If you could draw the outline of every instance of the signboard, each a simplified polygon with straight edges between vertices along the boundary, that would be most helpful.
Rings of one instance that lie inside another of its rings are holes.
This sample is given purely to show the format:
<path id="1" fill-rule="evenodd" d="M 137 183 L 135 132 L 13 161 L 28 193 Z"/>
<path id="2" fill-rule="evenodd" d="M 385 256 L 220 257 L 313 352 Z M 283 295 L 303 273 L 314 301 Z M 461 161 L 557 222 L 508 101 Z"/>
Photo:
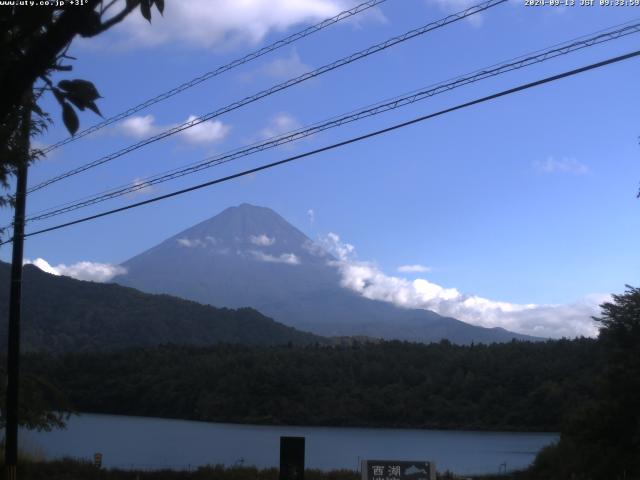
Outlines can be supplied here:
<path id="1" fill-rule="evenodd" d="M 305 437 L 280 437 L 280 471 L 279 480 L 304 480 L 305 456 Z"/>
<path id="2" fill-rule="evenodd" d="M 363 460 L 361 466 L 362 480 L 436 480 L 436 472 L 434 462 L 422 461 L 406 461 L 384 460 Z"/>
<path id="3" fill-rule="evenodd" d="M 94 465 L 99 468 L 101 468 L 102 464 L 102 454 L 100 453 L 95 453 L 94 456 Z"/>

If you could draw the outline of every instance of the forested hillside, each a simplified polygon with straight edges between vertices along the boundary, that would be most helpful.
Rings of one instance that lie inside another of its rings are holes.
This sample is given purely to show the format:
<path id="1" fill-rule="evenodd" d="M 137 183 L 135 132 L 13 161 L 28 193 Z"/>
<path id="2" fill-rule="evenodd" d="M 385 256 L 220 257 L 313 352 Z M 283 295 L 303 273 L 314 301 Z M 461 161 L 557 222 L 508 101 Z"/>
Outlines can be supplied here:
<path id="1" fill-rule="evenodd" d="M 50 275 L 33 266 L 27 265 L 24 270 L 22 332 L 22 347 L 24 351 L 42 350 L 52 352 L 111 349 L 135 346 L 152 346 L 169 342 L 204 346 L 222 342 L 252 345 L 304 344 L 327 341 L 323 338 L 280 324 L 251 308 L 235 309 L 217 308 L 165 295 L 152 295 L 114 284 L 102 284 L 77 280 L 67 277 Z M 0 350 L 6 349 L 8 301 L 10 266 L 0 261 Z"/>
<path id="2" fill-rule="evenodd" d="M 49 379 L 68 395 L 71 403 L 78 411 L 180 418 L 213 421 L 276 424 L 423 427 L 436 428 L 557 431 L 565 414 L 592 395 L 592 380 L 599 361 L 599 352 L 593 339 L 537 343 L 517 342 L 490 345 L 456 346 L 446 342 L 428 345 L 397 342 L 331 347 L 253 347 L 225 345 L 203 348 L 176 346 L 128 350 L 110 353 L 80 353 L 59 355 L 31 354 L 25 358 L 25 368 L 34 374 Z"/>

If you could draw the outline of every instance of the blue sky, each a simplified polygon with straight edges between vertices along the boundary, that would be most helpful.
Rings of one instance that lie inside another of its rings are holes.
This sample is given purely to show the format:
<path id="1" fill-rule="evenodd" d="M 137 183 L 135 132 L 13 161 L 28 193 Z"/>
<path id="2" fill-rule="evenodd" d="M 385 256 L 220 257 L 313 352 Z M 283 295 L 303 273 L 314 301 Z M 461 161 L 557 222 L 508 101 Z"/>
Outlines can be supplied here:
<path id="1" fill-rule="evenodd" d="M 544 327 L 545 334 L 593 334 L 588 317 L 605 294 L 621 292 L 625 284 L 637 285 L 640 262 L 638 250 L 640 200 L 636 199 L 640 178 L 640 91 L 637 87 L 640 61 L 635 59 L 450 114 L 379 137 L 252 176 L 81 225 L 27 239 L 24 257 L 45 259 L 50 265 L 117 264 L 182 230 L 242 201 L 271 207 L 312 238 L 351 245 L 349 265 L 366 266 L 385 290 L 381 298 L 394 300 L 403 287 L 419 291 L 420 281 L 460 292 L 467 308 L 490 299 L 492 310 L 446 310 L 470 322 L 536 333 L 526 322 L 543 310 L 525 309 L 522 305 L 555 306 L 543 314 L 559 316 Z M 27 211 L 34 212 L 168 170 L 391 97 L 640 17 L 640 7 L 527 7 L 512 0 L 475 17 L 435 31 L 225 115 L 187 135 L 175 136 L 30 195 Z M 71 78 L 92 79 L 104 97 L 98 104 L 106 117 L 357 3 L 344 0 L 293 0 L 234 2 L 195 0 L 191 2 L 167 2 L 165 17 L 148 26 L 138 14 L 98 39 L 74 42 L 71 54 L 77 57 Z M 472 4 L 461 0 L 389 0 L 372 11 L 328 29 L 200 85 L 116 125 L 54 151 L 30 170 L 30 186 L 132 143 L 145 136 L 217 108 Z M 135 195 L 27 226 L 30 231 L 160 194 L 295 154 L 523 83 L 637 49 L 640 38 L 637 34 L 456 90 L 413 105 L 143 191 Z M 37 144 L 47 145 L 67 136 L 52 99 L 44 99 L 56 122 Z M 89 112 L 81 115 L 82 127 L 99 119 Z M 528 313 L 515 321 L 509 314 L 515 307 Z M 0 258 L 8 261 L 11 249 L 2 248 Z M 9 221 L 9 210 L 3 210 L 3 224 Z"/>

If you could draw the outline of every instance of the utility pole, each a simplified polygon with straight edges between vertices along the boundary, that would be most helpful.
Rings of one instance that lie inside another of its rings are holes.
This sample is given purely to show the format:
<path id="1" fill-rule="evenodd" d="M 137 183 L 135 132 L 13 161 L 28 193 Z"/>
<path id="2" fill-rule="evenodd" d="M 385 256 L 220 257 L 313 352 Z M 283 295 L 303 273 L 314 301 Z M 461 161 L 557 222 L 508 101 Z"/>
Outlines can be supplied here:
<path id="1" fill-rule="evenodd" d="M 26 102 L 22 107 L 19 136 L 22 160 L 17 167 L 16 180 L 16 191 L 12 249 L 12 260 L 10 292 L 7 364 L 6 424 L 5 441 L 5 458 L 6 480 L 17 480 L 18 434 L 19 376 L 20 344 L 20 330 L 24 232 L 27 176 L 29 158 L 31 113 L 30 102 Z"/>

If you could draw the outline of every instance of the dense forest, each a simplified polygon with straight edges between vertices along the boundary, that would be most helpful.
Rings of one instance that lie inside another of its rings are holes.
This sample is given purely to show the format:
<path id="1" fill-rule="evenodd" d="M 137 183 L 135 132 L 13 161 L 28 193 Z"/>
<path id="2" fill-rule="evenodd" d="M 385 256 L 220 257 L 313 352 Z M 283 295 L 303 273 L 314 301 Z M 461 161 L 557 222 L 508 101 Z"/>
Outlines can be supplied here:
<path id="1" fill-rule="evenodd" d="M 596 341 L 588 339 L 528 343 L 515 341 L 507 344 L 456 346 L 446 341 L 429 345 L 401 342 L 387 342 L 346 346 L 258 347 L 223 345 L 208 347 L 165 346 L 99 353 L 28 354 L 23 365 L 34 376 L 47 379 L 67 395 L 71 405 L 78 411 L 245 423 L 514 430 L 536 430 L 557 431 L 565 414 L 591 396 L 592 382 L 599 355 Z"/>
<path id="2" fill-rule="evenodd" d="M 601 305 L 602 313 L 598 320 L 601 326 L 597 344 L 600 353 L 599 365 L 592 380 L 594 396 L 576 405 L 574 409 L 566 412 L 559 442 L 540 452 L 530 473 L 537 479 L 554 480 L 576 479 L 601 480 L 619 479 L 640 480 L 640 289 L 628 286 L 625 294 L 613 295 L 613 301 Z"/>

